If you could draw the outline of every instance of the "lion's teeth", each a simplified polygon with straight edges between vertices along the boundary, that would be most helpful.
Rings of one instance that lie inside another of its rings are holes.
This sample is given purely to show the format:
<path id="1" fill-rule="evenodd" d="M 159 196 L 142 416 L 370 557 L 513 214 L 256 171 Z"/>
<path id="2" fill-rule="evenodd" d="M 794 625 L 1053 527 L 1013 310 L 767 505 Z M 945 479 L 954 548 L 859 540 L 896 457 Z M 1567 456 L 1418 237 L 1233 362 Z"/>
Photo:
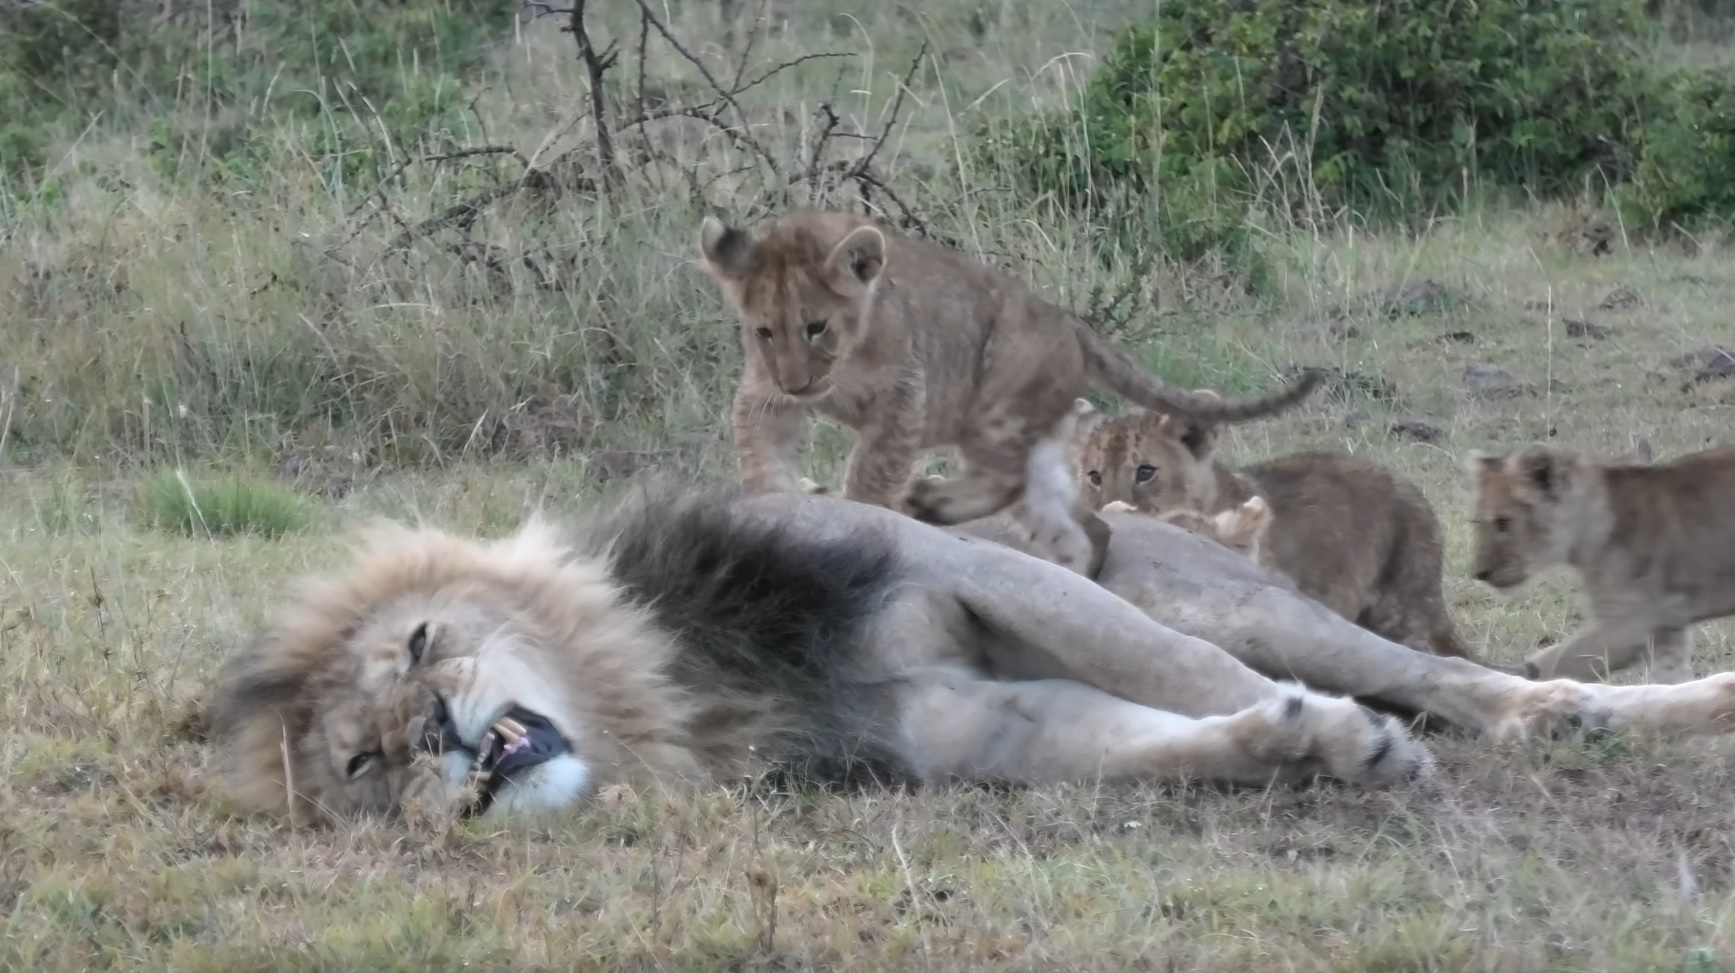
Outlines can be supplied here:
<path id="1" fill-rule="evenodd" d="M 527 734 L 527 729 L 521 724 L 509 717 L 504 717 L 495 724 L 494 729 L 501 735 L 505 742 L 513 742 Z"/>

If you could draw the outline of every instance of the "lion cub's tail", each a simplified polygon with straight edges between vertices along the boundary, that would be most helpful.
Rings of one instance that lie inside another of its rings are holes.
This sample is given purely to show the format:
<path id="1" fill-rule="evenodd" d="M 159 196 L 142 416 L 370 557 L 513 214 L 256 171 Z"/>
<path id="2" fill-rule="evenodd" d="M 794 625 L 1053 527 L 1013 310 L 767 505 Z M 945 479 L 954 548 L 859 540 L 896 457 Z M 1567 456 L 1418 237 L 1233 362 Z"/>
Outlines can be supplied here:
<path id="1" fill-rule="evenodd" d="M 1081 324 L 1078 330 L 1087 368 L 1093 381 L 1148 410 L 1173 414 L 1204 422 L 1228 422 L 1241 421 L 1279 413 L 1299 403 L 1310 394 L 1323 378 L 1323 372 L 1313 368 L 1304 369 L 1297 378 L 1283 389 L 1254 398 L 1226 399 L 1173 388 L 1145 373 L 1099 336 Z"/>

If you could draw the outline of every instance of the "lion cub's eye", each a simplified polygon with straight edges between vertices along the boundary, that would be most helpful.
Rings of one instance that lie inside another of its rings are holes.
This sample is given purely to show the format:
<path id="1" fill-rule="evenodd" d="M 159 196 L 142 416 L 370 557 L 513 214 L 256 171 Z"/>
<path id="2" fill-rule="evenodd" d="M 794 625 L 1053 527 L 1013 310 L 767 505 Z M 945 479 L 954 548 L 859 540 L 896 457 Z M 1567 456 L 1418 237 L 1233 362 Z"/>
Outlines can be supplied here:
<path id="1" fill-rule="evenodd" d="M 807 337 L 810 341 L 815 340 L 822 336 L 827 331 L 828 321 L 814 321 L 808 323 L 805 328 Z"/>
<path id="2" fill-rule="evenodd" d="M 1142 484 L 1150 482 L 1155 476 L 1157 471 L 1153 466 L 1147 464 L 1138 466 L 1135 472 L 1135 483 Z"/>
<path id="3" fill-rule="evenodd" d="M 348 779 L 353 781 L 367 772 L 373 765 L 379 754 L 375 752 L 361 752 L 351 757 L 346 766 L 346 774 Z"/>
<path id="4" fill-rule="evenodd" d="M 1087 474 L 1088 480 L 1093 487 L 1100 487 L 1102 478 L 1100 472 L 1096 470 L 1090 470 Z"/>
<path id="5" fill-rule="evenodd" d="M 417 626 L 409 637 L 407 645 L 412 665 L 421 663 L 431 640 L 431 632 L 429 624 L 425 621 Z"/>
<path id="6" fill-rule="evenodd" d="M 774 337 L 772 330 L 766 327 L 760 327 L 755 330 L 755 334 L 761 341 L 770 341 Z"/>

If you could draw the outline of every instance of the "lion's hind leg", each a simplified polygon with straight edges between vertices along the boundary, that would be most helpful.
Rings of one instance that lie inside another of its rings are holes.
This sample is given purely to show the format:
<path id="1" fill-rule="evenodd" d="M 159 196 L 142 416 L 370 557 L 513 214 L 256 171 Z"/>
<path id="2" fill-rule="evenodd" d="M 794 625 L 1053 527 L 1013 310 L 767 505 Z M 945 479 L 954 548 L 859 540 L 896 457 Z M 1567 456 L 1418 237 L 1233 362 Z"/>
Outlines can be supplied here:
<path id="1" fill-rule="evenodd" d="M 1317 694 L 1287 683 L 1275 697 L 1226 715 L 1193 718 L 1133 703 L 1067 678 L 1012 681 L 983 679 L 967 669 L 943 667 L 912 675 L 899 719 L 906 758 L 924 780 L 1001 781 L 1028 785 L 1105 780 L 1160 782 L 1189 780 L 1258 785 L 1324 776 L 1367 787 L 1387 786 L 1430 773 L 1432 758 L 1392 721 L 1348 700 Z"/>

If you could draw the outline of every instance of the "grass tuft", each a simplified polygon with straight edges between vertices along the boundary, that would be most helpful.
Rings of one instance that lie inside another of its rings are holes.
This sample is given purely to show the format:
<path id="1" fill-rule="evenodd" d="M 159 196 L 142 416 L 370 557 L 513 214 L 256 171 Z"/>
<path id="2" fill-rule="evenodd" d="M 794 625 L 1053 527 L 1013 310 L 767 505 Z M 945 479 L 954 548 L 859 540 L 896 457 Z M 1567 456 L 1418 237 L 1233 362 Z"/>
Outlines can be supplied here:
<path id="1" fill-rule="evenodd" d="M 315 521 L 315 506 L 308 498 L 286 487 L 239 474 L 225 474 L 198 480 L 179 467 L 161 469 L 144 479 L 140 492 L 145 521 L 155 528 L 195 536 L 218 537 L 248 535 L 274 538 L 308 529 Z"/>

